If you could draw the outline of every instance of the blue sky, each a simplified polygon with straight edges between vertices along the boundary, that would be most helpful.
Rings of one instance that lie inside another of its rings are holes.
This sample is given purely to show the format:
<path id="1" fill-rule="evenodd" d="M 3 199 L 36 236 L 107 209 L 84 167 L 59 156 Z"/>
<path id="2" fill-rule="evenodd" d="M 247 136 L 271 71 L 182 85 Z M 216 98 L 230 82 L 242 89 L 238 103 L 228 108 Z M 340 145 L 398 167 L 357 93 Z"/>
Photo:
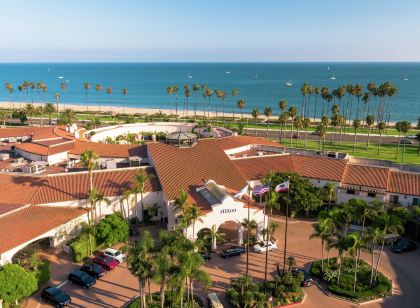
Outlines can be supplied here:
<path id="1" fill-rule="evenodd" d="M 213 0 L 209 1 L 171 0 L 71 0 L 20 0 L 3 2 L 1 6 L 2 14 L 0 21 L 0 62 L 72 62 L 95 61 L 101 62 L 138 61 L 420 61 L 420 1 L 414 0 L 264 0 Z"/>

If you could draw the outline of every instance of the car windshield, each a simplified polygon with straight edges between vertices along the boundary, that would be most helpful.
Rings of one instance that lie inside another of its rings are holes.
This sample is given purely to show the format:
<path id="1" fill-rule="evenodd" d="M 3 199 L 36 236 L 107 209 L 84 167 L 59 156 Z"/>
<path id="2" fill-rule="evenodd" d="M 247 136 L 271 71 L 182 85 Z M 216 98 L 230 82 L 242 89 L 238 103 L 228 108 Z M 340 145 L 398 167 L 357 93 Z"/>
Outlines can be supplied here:
<path id="1" fill-rule="evenodd" d="M 122 252 L 118 251 L 114 253 L 114 256 L 118 256 L 122 254 L 120 253 Z"/>
<path id="2" fill-rule="evenodd" d="M 110 257 L 106 257 L 105 259 L 104 257 L 104 262 L 108 263 L 114 261 L 112 260 L 115 260 Z"/>
<path id="3" fill-rule="evenodd" d="M 62 292 L 58 289 L 53 287 L 46 290 L 46 291 L 52 295 L 57 295 L 61 293 Z"/>

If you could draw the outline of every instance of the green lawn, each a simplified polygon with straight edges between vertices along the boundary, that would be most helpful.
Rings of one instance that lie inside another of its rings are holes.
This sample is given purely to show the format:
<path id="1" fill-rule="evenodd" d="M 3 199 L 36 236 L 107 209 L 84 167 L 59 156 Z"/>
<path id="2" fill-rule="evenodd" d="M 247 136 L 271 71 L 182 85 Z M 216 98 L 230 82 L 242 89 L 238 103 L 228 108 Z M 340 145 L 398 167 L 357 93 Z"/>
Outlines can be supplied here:
<path id="1" fill-rule="evenodd" d="M 375 159 L 390 160 L 398 163 L 402 162 L 403 149 L 401 145 L 398 159 L 395 159 L 397 145 L 383 144 L 381 146 L 380 153 L 378 156 L 378 149 L 376 141 L 375 142 L 371 142 L 369 150 L 366 150 L 366 142 L 356 142 L 355 152 L 353 152 L 353 142 L 342 142 L 342 146 L 338 146 L 331 145 L 330 140 L 326 139 L 324 151 L 330 151 L 345 152 L 353 156 L 363 157 Z M 418 149 L 417 145 L 406 145 L 406 149 L 404 155 L 404 163 L 409 164 L 420 164 L 420 157 L 418 154 Z M 307 149 L 312 149 L 319 150 L 319 145 L 318 141 L 307 141 Z M 304 148 L 304 140 L 297 140 L 293 140 L 293 147 Z M 287 139 L 283 139 L 282 144 L 290 148 L 290 140 L 288 137 Z M 295 144 L 298 141 L 298 145 Z M 322 148 L 322 141 L 321 146 Z"/>

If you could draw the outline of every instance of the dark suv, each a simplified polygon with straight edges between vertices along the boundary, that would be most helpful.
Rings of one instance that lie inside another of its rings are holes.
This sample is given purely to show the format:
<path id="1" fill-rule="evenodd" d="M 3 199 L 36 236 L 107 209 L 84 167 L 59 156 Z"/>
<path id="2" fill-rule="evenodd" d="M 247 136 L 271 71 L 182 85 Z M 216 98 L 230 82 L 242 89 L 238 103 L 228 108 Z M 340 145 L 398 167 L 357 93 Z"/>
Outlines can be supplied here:
<path id="1" fill-rule="evenodd" d="M 51 287 L 49 286 L 45 288 L 44 288 L 41 293 L 41 300 L 45 302 L 47 302 L 56 306 L 57 307 L 61 307 L 71 304 L 71 297 L 61 290 L 55 287 Z"/>
<path id="2" fill-rule="evenodd" d="M 406 240 L 402 240 L 392 245 L 391 250 L 396 253 L 400 253 L 417 249 L 417 244 L 414 242 Z"/>
<path id="3" fill-rule="evenodd" d="M 91 276 L 88 274 L 80 270 L 73 270 L 68 276 L 68 281 L 71 283 L 79 284 L 80 285 L 87 289 L 89 288 L 96 283 L 96 279 Z"/>
<path id="4" fill-rule="evenodd" d="M 234 256 L 242 255 L 241 254 L 246 252 L 246 250 L 244 247 L 238 246 L 232 246 L 222 251 L 220 254 L 221 257 L 226 258 Z"/>

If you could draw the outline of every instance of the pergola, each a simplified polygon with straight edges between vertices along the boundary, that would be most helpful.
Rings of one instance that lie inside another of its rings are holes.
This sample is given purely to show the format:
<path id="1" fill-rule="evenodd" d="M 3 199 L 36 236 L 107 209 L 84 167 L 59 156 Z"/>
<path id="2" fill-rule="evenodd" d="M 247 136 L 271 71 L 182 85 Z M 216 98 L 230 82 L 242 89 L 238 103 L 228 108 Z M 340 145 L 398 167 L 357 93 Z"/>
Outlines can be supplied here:
<path id="1" fill-rule="evenodd" d="M 180 148 L 186 148 L 191 147 L 197 143 L 197 135 L 192 133 L 184 132 L 178 131 L 180 132 L 175 132 L 170 134 L 166 136 L 166 143 Z"/>

